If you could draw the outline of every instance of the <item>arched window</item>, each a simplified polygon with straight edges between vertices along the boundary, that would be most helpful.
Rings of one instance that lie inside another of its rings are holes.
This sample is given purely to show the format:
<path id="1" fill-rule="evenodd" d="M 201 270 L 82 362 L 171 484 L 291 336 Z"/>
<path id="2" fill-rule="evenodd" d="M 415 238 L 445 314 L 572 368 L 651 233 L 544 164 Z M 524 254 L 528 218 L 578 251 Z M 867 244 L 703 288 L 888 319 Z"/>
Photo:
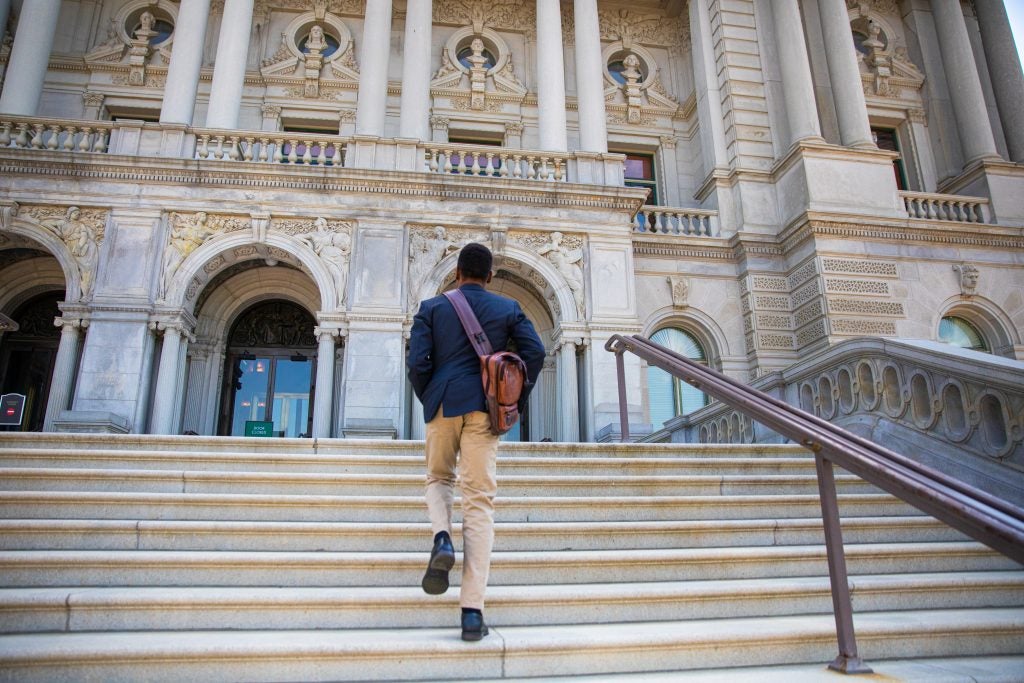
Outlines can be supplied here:
<path id="1" fill-rule="evenodd" d="M 648 367 L 648 393 L 651 421 L 657 429 L 666 421 L 678 416 L 688 414 L 708 404 L 707 396 L 701 391 L 672 376 L 660 368 Z M 652 335 L 650 340 L 697 362 L 706 363 L 706 351 L 693 335 L 678 328 L 663 328 Z"/>
<path id="2" fill-rule="evenodd" d="M 944 316 L 940 322 L 938 336 L 939 340 L 962 348 L 985 352 L 990 352 L 990 348 L 983 336 L 973 324 L 963 318 L 955 316 Z"/>

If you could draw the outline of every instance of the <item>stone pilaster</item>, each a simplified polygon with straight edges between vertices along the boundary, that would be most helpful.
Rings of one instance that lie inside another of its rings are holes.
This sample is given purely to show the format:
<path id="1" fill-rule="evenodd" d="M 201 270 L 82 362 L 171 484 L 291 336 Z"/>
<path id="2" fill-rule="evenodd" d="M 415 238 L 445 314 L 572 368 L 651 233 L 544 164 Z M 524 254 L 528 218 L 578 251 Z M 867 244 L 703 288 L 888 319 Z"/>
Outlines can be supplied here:
<path id="1" fill-rule="evenodd" d="M 338 330 L 321 328 L 317 327 L 314 332 L 318 340 L 318 349 L 313 417 L 312 434 L 313 438 L 324 438 L 332 436 L 332 414 L 335 367 L 335 348 L 336 340 L 339 334 Z"/>
<path id="2" fill-rule="evenodd" d="M 184 332 L 180 324 L 170 323 L 160 323 L 156 328 L 163 331 L 163 343 L 161 348 L 150 428 L 150 434 L 170 434 L 172 429 L 180 370 L 180 354 Z"/>
<path id="3" fill-rule="evenodd" d="M 559 406 L 559 440 L 567 442 L 578 441 L 580 436 L 578 374 L 576 350 L 579 340 L 573 339 L 563 339 L 558 349 L 558 384 Z"/>
<path id="4" fill-rule="evenodd" d="M 88 321 L 58 318 L 54 322 L 61 327 L 61 335 L 53 371 L 44 421 L 44 431 L 54 431 L 54 422 L 62 412 L 70 407 L 71 395 L 75 380 L 82 330 L 88 325 Z"/>

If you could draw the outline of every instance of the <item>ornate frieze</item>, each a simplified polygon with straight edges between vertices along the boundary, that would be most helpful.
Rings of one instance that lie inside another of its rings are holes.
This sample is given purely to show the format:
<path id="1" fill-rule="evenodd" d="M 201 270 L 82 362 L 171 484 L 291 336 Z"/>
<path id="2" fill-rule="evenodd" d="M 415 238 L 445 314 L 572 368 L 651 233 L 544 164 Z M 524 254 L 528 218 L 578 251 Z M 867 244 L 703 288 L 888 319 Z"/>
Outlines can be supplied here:
<path id="1" fill-rule="evenodd" d="M 433 2 L 433 20 L 435 24 L 462 26 L 470 25 L 474 27 L 474 31 L 478 33 L 485 27 L 517 31 L 534 32 L 536 27 L 536 10 L 534 2 L 522 2 L 518 0 L 447 0 L 446 2 Z"/>
<path id="2" fill-rule="evenodd" d="M 829 258 L 823 258 L 821 262 L 823 271 L 827 273 L 836 273 L 860 275 L 867 275 L 889 277 L 898 277 L 897 263 L 884 261 Z"/>
<path id="3" fill-rule="evenodd" d="M 627 9 L 599 10 L 600 33 L 603 41 L 621 41 L 625 49 L 631 49 L 634 44 L 640 44 L 664 46 L 678 52 L 686 51 L 690 43 L 688 13 L 682 10 L 676 18 L 657 14 L 641 14 Z"/>

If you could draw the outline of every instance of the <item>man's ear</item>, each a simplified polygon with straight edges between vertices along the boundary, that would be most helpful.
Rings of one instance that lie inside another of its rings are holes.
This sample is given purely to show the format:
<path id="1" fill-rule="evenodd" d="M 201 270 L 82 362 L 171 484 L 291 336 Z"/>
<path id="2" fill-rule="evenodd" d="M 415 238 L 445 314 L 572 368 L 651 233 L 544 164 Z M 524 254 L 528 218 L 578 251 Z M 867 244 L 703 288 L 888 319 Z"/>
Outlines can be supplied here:
<path id="1" fill-rule="evenodd" d="M 462 274 L 460 269 L 457 265 L 456 270 L 455 277 L 456 281 L 458 281 L 462 279 Z"/>
<path id="2" fill-rule="evenodd" d="M 493 271 L 489 271 L 486 278 L 485 283 L 487 284 L 491 283 L 493 275 Z"/>

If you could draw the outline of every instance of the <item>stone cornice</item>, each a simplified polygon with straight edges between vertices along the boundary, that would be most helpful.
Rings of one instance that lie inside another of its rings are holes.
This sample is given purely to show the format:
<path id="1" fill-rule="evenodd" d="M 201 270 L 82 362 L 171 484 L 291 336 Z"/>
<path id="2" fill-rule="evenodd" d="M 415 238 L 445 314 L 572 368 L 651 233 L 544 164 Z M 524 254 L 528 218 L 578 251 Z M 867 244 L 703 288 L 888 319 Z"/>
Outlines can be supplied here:
<path id="1" fill-rule="evenodd" d="M 908 220 L 904 222 L 871 222 L 858 218 L 855 222 L 848 218 L 838 219 L 822 215 L 808 214 L 805 219 L 784 230 L 779 237 L 782 248 L 787 253 L 806 240 L 817 236 L 847 239 L 907 243 L 934 244 L 1005 249 L 1024 249 L 1024 228 L 1009 228 L 986 224 L 944 223 L 933 221 Z"/>
<path id="2" fill-rule="evenodd" d="M 713 238 L 699 238 L 673 237 L 669 238 L 639 235 L 633 237 L 633 253 L 637 256 L 665 257 L 690 260 L 697 259 L 719 261 L 734 259 L 734 249 L 724 240 Z"/>
<path id="3" fill-rule="evenodd" d="M 0 174 L 7 176 L 19 175 L 148 183 L 172 183 L 178 185 L 247 188 L 293 189 L 311 191 L 429 197 L 437 199 L 508 203 L 558 207 L 594 208 L 635 214 L 643 204 L 639 191 L 629 188 L 501 179 L 481 180 L 448 175 L 355 169 L 309 169 L 269 164 L 109 155 L 72 156 L 35 150 L 0 149 Z"/>

